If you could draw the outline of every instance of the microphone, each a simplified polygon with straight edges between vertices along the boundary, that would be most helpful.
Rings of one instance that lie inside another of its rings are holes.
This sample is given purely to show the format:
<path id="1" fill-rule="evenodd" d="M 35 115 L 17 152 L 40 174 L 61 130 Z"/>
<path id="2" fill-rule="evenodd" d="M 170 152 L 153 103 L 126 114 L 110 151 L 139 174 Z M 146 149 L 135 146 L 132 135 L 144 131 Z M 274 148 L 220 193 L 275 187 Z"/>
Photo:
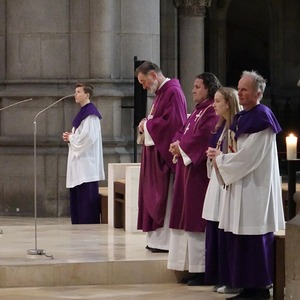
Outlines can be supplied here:
<path id="1" fill-rule="evenodd" d="M 1 111 L 14 106 L 22 103 L 32 101 L 33 99 L 34 98 L 30 98 L 28 99 L 24 99 L 26 100 L 19 101 L 10 105 L 0 108 L 0 112 Z"/>
<path id="2" fill-rule="evenodd" d="M 36 121 L 38 116 L 56 104 L 67 98 L 72 97 L 74 97 L 74 94 L 70 94 L 59 99 L 50 105 L 40 111 L 35 115 L 33 125 L 34 123 L 34 130 L 33 128 L 34 138 L 34 210 L 35 230 L 35 247 L 36 248 L 27 250 L 27 254 L 30 255 L 44 255 L 53 259 L 53 255 L 47 255 L 44 251 L 43 249 L 38 249 L 37 246 L 37 162 L 36 155 L 37 157 L 36 150 L 36 141 L 37 125 Z"/>

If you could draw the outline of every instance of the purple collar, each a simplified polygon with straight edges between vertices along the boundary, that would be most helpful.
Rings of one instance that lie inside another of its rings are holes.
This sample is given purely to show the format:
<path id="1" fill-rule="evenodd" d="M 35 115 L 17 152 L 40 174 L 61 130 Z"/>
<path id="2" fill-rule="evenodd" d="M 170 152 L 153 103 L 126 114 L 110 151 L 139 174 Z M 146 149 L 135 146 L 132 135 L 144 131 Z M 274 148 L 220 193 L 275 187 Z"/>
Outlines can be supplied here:
<path id="1" fill-rule="evenodd" d="M 83 120 L 90 115 L 94 115 L 101 119 L 102 117 L 97 109 L 93 103 L 88 103 L 82 107 L 74 119 L 72 124 L 75 129 L 77 129 Z"/>
<path id="2" fill-rule="evenodd" d="M 266 106 L 258 103 L 255 107 L 248 111 L 244 110 L 236 114 L 234 118 L 233 123 L 230 128 L 231 130 L 235 132 L 235 138 L 237 139 L 240 134 L 247 133 L 254 133 L 262 131 L 270 127 L 274 133 L 278 133 L 282 130 L 276 118 L 271 110 Z"/>

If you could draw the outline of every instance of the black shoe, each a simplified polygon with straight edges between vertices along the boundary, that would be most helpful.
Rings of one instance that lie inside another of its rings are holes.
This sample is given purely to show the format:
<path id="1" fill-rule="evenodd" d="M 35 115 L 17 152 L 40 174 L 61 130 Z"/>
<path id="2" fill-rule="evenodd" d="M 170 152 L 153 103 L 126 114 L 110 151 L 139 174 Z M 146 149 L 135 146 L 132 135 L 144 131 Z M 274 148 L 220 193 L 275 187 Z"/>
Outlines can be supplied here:
<path id="1" fill-rule="evenodd" d="M 244 291 L 242 291 L 242 292 L 235 296 L 225 298 L 227 299 L 225 300 L 239 300 L 246 299 L 250 299 L 252 298 L 248 298 L 246 297 L 251 297 Z"/>
<path id="2" fill-rule="evenodd" d="M 253 299 L 258 300 L 269 300 L 270 298 L 270 292 L 268 288 L 264 288 L 266 289 L 255 289 L 255 298 Z"/>
<path id="3" fill-rule="evenodd" d="M 147 245 L 146 245 L 145 249 L 146 249 L 152 252 L 152 250 L 155 248 L 152 248 Z"/>
<path id="4" fill-rule="evenodd" d="M 205 282 L 204 273 L 198 273 L 196 277 L 195 278 L 188 281 L 187 284 L 189 286 L 201 286 L 208 285 Z"/>
<path id="5" fill-rule="evenodd" d="M 237 295 L 232 297 L 226 298 L 226 300 L 269 300 L 270 298 L 270 294 L 269 289 L 244 289 L 241 293 Z"/>
<path id="6" fill-rule="evenodd" d="M 190 281 L 198 278 L 199 274 L 200 273 L 193 274 L 192 272 L 189 276 L 185 277 L 182 278 L 180 282 L 184 284 L 186 284 Z"/>
<path id="7" fill-rule="evenodd" d="M 153 248 L 152 253 L 169 253 L 169 250 L 160 249 L 156 248 Z"/>
<path id="8" fill-rule="evenodd" d="M 168 250 L 167 250 L 155 248 L 149 247 L 148 245 L 144 248 L 152 252 L 153 253 L 167 253 L 170 251 Z"/>
<path id="9" fill-rule="evenodd" d="M 247 299 L 251 299 L 250 297 L 252 296 L 248 289 L 244 289 L 242 292 L 235 296 L 225 298 L 227 299 L 225 300 L 234 300 L 239 299 L 237 300 Z"/>

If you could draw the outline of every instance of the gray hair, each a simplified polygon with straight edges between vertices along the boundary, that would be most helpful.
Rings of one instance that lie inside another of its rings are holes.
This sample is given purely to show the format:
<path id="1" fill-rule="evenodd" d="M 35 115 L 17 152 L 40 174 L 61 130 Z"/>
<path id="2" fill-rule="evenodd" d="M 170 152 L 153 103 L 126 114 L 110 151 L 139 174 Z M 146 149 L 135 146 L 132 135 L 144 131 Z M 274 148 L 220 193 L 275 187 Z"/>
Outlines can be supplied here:
<path id="1" fill-rule="evenodd" d="M 141 73 L 147 76 L 148 72 L 153 71 L 158 74 L 161 74 L 162 72 L 160 68 L 155 63 L 148 61 L 144 61 L 140 66 L 136 68 L 135 73 L 136 78 L 140 72 Z"/>
<path id="2" fill-rule="evenodd" d="M 243 71 L 241 78 L 248 76 L 250 76 L 253 80 L 254 86 L 257 91 L 261 93 L 261 98 L 263 94 L 265 89 L 267 80 L 265 79 L 257 72 L 253 70 L 251 71 Z"/>

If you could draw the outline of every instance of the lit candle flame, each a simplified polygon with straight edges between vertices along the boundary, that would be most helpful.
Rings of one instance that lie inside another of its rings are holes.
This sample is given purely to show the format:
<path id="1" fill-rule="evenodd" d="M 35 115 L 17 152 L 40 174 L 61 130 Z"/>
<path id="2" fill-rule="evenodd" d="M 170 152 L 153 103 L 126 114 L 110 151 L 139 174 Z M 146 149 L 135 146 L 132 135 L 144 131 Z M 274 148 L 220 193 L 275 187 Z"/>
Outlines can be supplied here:
<path id="1" fill-rule="evenodd" d="M 286 141 L 287 155 L 287 160 L 292 160 L 297 159 L 297 138 L 292 132 L 290 135 L 286 137 Z"/>

